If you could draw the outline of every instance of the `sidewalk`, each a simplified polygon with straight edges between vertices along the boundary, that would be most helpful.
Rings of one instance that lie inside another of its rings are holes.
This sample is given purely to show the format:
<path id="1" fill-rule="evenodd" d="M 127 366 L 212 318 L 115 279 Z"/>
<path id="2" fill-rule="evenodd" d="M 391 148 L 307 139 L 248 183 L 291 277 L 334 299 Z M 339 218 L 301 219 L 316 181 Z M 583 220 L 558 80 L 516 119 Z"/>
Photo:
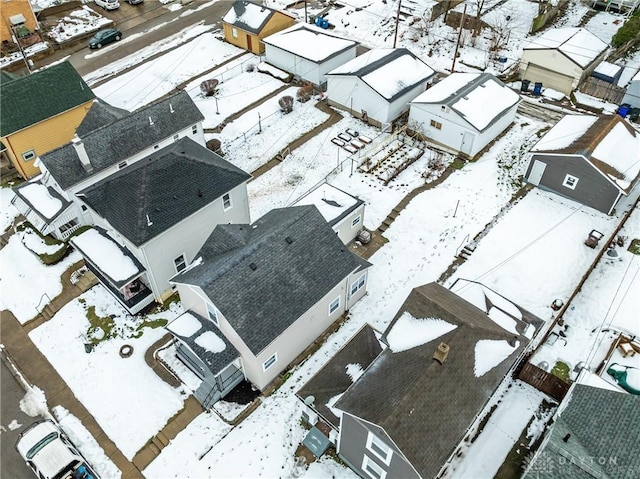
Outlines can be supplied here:
<path id="1" fill-rule="evenodd" d="M 11 312 L 6 310 L 0 312 L 0 316 L 2 339 L 7 356 L 19 367 L 20 371 L 29 383 L 37 386 L 45 392 L 49 408 L 59 405 L 63 407 L 81 421 L 84 426 L 93 436 L 105 453 L 122 473 L 122 479 L 131 479 L 144 478 L 140 472 L 117 448 L 98 424 L 94 418 L 78 400 L 62 378 L 32 342 L 22 326 Z"/>

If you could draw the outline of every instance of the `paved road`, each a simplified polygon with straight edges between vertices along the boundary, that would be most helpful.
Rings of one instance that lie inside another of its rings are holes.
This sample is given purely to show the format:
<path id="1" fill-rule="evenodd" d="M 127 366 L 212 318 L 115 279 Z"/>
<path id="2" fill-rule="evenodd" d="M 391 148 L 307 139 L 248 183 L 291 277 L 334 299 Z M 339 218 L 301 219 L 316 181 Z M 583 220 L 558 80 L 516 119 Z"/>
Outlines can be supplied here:
<path id="1" fill-rule="evenodd" d="M 14 445 L 20 432 L 37 420 L 25 414 L 20 408 L 19 403 L 26 393 L 21 384 L 14 378 L 4 361 L 0 361 L 1 365 L 0 374 L 0 477 L 5 478 L 18 479 L 35 477 L 15 450 Z"/>
<path id="2" fill-rule="evenodd" d="M 153 43 L 166 38 L 182 30 L 200 22 L 210 25 L 212 29 L 221 28 L 220 20 L 230 7 L 230 1 L 220 0 L 210 5 L 204 6 L 211 0 L 195 0 L 176 11 L 171 11 L 157 1 L 146 2 L 141 5 L 130 5 L 122 0 L 120 9 L 110 12 L 104 11 L 96 7 L 102 15 L 113 20 L 115 24 L 122 32 L 125 39 L 137 34 L 136 38 L 105 47 L 100 53 L 90 51 L 84 41 L 78 44 L 62 50 L 58 50 L 52 55 L 36 62 L 36 67 L 41 67 L 66 57 L 81 75 L 85 75 L 103 66 L 126 57 Z"/>

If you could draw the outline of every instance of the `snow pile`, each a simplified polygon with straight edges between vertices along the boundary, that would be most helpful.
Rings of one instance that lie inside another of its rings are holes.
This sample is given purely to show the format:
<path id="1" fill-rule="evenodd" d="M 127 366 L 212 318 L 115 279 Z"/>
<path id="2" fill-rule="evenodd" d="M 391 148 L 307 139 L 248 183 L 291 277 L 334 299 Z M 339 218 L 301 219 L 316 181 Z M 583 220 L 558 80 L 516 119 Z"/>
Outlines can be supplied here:
<path id="1" fill-rule="evenodd" d="M 62 406 L 55 406 L 52 410 L 61 428 L 67 435 L 75 446 L 79 448 L 85 458 L 88 462 L 101 477 L 112 479 L 117 479 L 121 477 L 121 472 L 109 458 L 88 430 L 84 426 L 81 421 Z"/>
<path id="2" fill-rule="evenodd" d="M 415 318 L 410 313 L 405 311 L 396 322 L 391 330 L 387 335 L 387 340 L 390 348 L 394 353 L 405 351 L 410 349 L 433 341 L 441 336 L 454 330 L 458 326 L 449 323 L 439 318 Z"/>
<path id="3" fill-rule="evenodd" d="M 480 377 L 501 363 L 511 355 L 519 346 L 518 340 L 513 347 L 505 340 L 481 340 L 476 343 L 474 350 L 475 354 L 474 373 L 476 377 Z"/>
<path id="4" fill-rule="evenodd" d="M 42 390 L 36 386 L 32 386 L 27 388 L 26 392 L 19 405 L 21 410 L 30 417 L 42 416 L 43 417 L 48 417 L 49 415 L 48 407 L 45 394 Z"/>
<path id="5" fill-rule="evenodd" d="M 223 351 L 226 347 L 224 341 L 212 331 L 206 331 L 200 335 L 195 339 L 195 343 L 204 349 L 210 352 L 215 353 L 219 353 Z"/>

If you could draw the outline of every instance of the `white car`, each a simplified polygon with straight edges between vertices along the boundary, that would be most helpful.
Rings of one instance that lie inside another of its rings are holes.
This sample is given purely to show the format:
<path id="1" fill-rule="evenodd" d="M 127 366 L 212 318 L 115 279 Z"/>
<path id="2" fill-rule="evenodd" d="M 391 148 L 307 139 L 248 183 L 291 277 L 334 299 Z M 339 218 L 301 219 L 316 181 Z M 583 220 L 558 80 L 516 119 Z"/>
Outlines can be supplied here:
<path id="1" fill-rule="evenodd" d="M 95 4 L 100 7 L 101 7 L 106 10 L 113 10 L 117 9 L 121 6 L 120 5 L 118 0 L 94 0 Z"/>
<path id="2" fill-rule="evenodd" d="M 44 420 L 33 424 L 21 433 L 15 447 L 27 464 L 40 479 L 98 479 L 98 477 L 68 438 L 51 420 Z"/>

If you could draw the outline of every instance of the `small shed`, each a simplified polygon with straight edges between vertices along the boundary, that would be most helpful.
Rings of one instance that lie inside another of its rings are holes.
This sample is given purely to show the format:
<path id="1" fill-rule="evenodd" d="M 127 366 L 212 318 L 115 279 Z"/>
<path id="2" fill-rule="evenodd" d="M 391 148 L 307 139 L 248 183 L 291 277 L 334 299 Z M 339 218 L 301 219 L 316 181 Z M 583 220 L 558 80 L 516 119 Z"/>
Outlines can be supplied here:
<path id="1" fill-rule="evenodd" d="M 327 95 L 329 104 L 345 109 L 358 117 L 366 116 L 369 122 L 377 126 L 389 123 L 408 110 L 410 102 L 427 88 L 435 75 L 435 71 L 415 55 L 405 48 L 380 48 L 370 50 L 327 74 Z"/>
<path id="2" fill-rule="evenodd" d="M 540 82 L 543 86 L 569 95 L 585 78 L 589 76 L 604 58 L 609 46 L 595 35 L 584 28 L 556 28 L 547 31 L 524 48 L 520 64 L 520 77 L 533 83 Z"/>
<path id="3" fill-rule="evenodd" d="M 616 85 L 618 82 L 624 69 L 622 66 L 603 61 L 595 68 L 591 76 L 612 84 Z"/>
<path id="4" fill-rule="evenodd" d="M 295 23 L 295 18 L 287 13 L 244 0 L 237 0 L 222 19 L 225 40 L 232 44 L 256 54 L 262 54 L 265 49 L 261 39 L 272 34 L 291 26 Z"/>
<path id="5" fill-rule="evenodd" d="M 610 215 L 621 197 L 628 195 L 638 179 L 640 172 L 640 134 L 618 115 L 601 116 L 581 115 L 566 115 L 531 148 L 532 156 L 524 177 L 526 181 L 542 189 L 553 192 Z"/>
<path id="6" fill-rule="evenodd" d="M 427 138 L 463 155 L 473 157 L 513 123 L 520 96 L 491 74 L 485 73 L 453 73 L 420 95 L 411 102 L 409 121 L 410 128 L 414 129 Z"/>
<path id="7" fill-rule="evenodd" d="M 326 81 L 325 75 L 331 71 L 356 57 L 356 49 L 359 44 L 358 42 L 330 34 L 318 27 L 305 24 L 299 24 L 272 35 L 264 39 L 266 62 L 316 86 L 324 85 Z"/>

